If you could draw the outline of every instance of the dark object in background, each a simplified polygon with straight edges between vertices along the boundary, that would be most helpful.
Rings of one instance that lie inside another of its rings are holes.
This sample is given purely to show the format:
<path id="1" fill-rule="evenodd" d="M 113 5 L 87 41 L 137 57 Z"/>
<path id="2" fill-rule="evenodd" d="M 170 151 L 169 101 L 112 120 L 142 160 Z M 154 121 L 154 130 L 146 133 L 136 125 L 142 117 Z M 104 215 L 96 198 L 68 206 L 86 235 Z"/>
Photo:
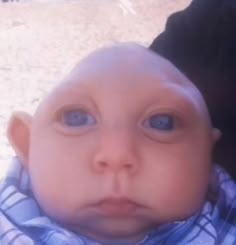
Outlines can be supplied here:
<path id="1" fill-rule="evenodd" d="M 232 176 L 236 181 L 236 0 L 193 0 L 191 4 L 184 10 L 173 14 L 168 18 L 165 31 L 156 38 L 151 45 L 150 48 L 168 59 L 178 67 L 201 91 L 207 103 L 214 127 L 219 128 L 223 133 L 222 138 L 217 144 L 213 156 L 213 160 L 223 166 Z"/>

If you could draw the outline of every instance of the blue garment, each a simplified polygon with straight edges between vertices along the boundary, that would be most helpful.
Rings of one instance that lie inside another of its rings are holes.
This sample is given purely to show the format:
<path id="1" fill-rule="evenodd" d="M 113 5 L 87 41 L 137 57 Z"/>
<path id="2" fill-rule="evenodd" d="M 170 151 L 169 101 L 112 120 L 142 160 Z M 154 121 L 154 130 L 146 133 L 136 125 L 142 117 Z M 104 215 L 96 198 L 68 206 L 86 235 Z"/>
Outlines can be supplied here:
<path id="1" fill-rule="evenodd" d="M 15 157 L 12 166 L 5 179 L 1 182 L 0 189 L 0 245 L 29 245 L 34 244 L 39 245 L 101 245 L 100 243 L 91 240 L 87 238 L 64 229 L 44 215 L 43 211 L 39 207 L 33 195 L 30 184 L 29 177 L 19 160 Z M 225 244 L 229 245 L 236 244 L 236 186 L 234 182 L 226 172 L 218 166 L 214 166 L 213 172 L 214 178 L 214 182 L 209 188 L 209 197 L 200 211 L 191 217 L 183 221 L 166 224 L 159 227 L 150 233 L 139 245 L 156 245 L 161 244 L 165 245 L 182 244 L 201 245 Z"/>

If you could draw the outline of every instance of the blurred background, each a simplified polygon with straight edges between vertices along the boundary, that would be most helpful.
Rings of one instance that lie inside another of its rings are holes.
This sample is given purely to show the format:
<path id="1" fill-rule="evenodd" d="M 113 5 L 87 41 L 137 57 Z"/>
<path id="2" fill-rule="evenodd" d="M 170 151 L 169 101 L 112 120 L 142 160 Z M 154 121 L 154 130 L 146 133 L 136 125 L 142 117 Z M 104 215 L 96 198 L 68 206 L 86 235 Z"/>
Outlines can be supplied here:
<path id="1" fill-rule="evenodd" d="M 63 78 L 79 60 L 95 49 L 107 45 L 118 42 L 129 41 L 134 41 L 142 44 L 148 46 L 152 41 L 164 28 L 167 17 L 172 13 L 184 9 L 190 2 L 190 0 L 80 0 L 20 0 L 16 1 L 12 0 L 0 0 L 0 178 L 5 172 L 9 161 L 14 154 L 6 138 L 6 130 L 9 119 L 13 111 L 18 110 L 23 110 L 33 114 L 36 107 L 45 94 Z"/>

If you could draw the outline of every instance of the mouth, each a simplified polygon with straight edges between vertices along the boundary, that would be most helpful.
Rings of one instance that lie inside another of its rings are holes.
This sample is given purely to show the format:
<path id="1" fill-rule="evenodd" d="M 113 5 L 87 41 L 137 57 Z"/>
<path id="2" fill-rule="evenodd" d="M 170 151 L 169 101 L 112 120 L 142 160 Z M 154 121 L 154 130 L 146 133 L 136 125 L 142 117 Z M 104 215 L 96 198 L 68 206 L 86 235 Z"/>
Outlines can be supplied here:
<path id="1" fill-rule="evenodd" d="M 119 216 L 131 215 L 131 214 L 135 213 L 136 210 L 141 207 L 141 205 L 129 199 L 125 198 L 105 198 L 93 204 L 94 207 L 104 214 L 108 215 Z"/>

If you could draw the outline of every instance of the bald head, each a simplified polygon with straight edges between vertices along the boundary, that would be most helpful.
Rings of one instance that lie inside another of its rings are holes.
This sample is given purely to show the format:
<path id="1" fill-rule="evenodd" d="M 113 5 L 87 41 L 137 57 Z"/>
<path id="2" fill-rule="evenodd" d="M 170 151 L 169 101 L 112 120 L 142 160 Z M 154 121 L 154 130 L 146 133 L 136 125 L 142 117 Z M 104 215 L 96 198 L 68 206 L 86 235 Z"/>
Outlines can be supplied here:
<path id="1" fill-rule="evenodd" d="M 120 71 L 122 67 L 124 71 L 130 71 L 141 72 L 159 73 L 167 77 L 174 82 L 183 84 L 193 86 L 191 82 L 171 63 L 166 59 L 157 54 L 150 50 L 145 47 L 135 43 L 124 43 L 118 45 L 102 48 L 92 53 L 85 58 L 72 70 L 72 74 L 79 72 L 90 72 L 94 71 L 105 72 L 114 67 Z"/>

